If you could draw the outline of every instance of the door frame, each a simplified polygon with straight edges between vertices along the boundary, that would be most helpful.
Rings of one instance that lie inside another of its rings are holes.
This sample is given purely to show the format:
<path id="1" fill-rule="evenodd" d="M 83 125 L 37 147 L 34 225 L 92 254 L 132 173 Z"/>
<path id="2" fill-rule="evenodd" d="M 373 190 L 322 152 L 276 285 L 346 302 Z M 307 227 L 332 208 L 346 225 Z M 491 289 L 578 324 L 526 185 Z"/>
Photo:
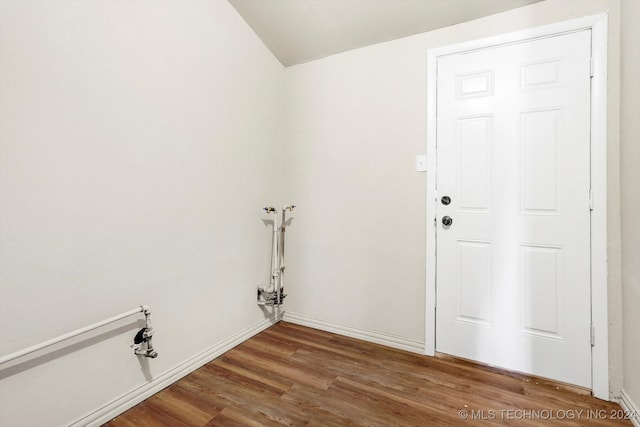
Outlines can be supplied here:
<path id="1" fill-rule="evenodd" d="M 427 121 L 426 226 L 426 266 L 425 355 L 435 356 L 436 344 L 436 301 L 437 279 L 436 262 L 437 224 L 435 215 L 437 195 L 436 178 L 437 174 L 436 120 L 437 114 L 437 59 L 442 56 L 478 50 L 540 38 L 544 38 L 582 30 L 591 30 L 592 37 L 591 120 L 591 155 L 590 159 L 591 199 L 591 261 L 590 265 L 591 277 L 592 369 L 592 393 L 597 398 L 609 400 L 608 302 L 607 283 L 607 48 L 608 14 L 602 13 L 511 33 L 427 50 Z"/>

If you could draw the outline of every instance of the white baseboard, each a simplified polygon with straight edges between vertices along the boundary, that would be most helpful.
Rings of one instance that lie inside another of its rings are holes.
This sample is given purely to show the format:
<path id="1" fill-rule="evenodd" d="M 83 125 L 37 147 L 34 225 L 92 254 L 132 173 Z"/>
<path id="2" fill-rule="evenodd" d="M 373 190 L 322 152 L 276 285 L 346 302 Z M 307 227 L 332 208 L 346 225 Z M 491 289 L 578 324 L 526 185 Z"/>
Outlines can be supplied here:
<path id="1" fill-rule="evenodd" d="M 623 410 L 630 415 L 630 419 L 632 423 L 635 427 L 640 427 L 640 408 L 629 396 L 623 388 L 620 394 L 619 402 Z"/>
<path id="2" fill-rule="evenodd" d="M 396 336 L 365 329 L 342 325 L 298 314 L 285 311 L 283 317 L 284 321 L 330 332 L 375 343 L 420 354 L 424 354 L 425 347 L 423 342 L 413 340 Z"/>
<path id="3" fill-rule="evenodd" d="M 145 384 L 123 395 L 95 411 L 72 423 L 69 427 L 88 427 L 99 426 L 109 421 L 139 403 L 185 376 L 209 362 L 227 351 L 276 323 L 276 319 L 271 316 L 215 345 L 189 359 L 172 369 L 162 374 Z"/>

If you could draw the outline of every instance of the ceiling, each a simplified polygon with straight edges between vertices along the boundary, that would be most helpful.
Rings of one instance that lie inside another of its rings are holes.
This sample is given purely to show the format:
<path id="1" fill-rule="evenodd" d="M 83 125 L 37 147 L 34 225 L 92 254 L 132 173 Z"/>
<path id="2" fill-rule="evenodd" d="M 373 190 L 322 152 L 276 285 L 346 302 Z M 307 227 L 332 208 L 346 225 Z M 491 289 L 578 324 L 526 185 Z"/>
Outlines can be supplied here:
<path id="1" fill-rule="evenodd" d="M 289 66 L 310 61 L 348 50 L 437 29 L 527 5 L 542 0 L 228 0 L 284 66 Z"/>

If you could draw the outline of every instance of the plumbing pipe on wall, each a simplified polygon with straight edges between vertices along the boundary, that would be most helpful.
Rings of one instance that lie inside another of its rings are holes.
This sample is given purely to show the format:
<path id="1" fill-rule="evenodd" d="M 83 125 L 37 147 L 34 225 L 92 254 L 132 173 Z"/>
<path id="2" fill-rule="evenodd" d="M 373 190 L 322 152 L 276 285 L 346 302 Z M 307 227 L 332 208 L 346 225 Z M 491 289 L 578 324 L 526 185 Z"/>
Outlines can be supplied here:
<path id="1" fill-rule="evenodd" d="M 276 289 L 278 276 L 279 272 L 277 255 L 278 251 L 278 238 L 277 215 L 277 210 L 273 207 L 266 207 L 262 209 L 268 214 L 273 213 L 274 217 L 273 222 L 272 247 L 270 269 L 269 283 L 267 287 L 261 286 L 258 290 L 258 302 L 262 305 L 270 303 L 277 293 Z"/>
<path id="2" fill-rule="evenodd" d="M 287 211 L 291 212 L 295 207 L 295 205 L 287 205 L 282 208 L 281 217 L 280 232 L 278 249 L 278 266 L 279 270 L 278 281 L 278 291 L 283 293 L 284 289 L 284 272 L 285 268 L 284 261 L 285 239 L 286 219 L 286 213 Z M 278 300 L 281 304 L 283 299 L 285 295 L 280 298 L 279 295 Z"/>
<path id="3" fill-rule="evenodd" d="M 286 295 L 284 292 L 284 254 L 286 219 L 286 211 L 292 212 L 296 205 L 285 205 L 281 211 L 281 220 L 279 225 L 277 211 L 274 207 L 266 207 L 262 209 L 269 214 L 274 213 L 273 228 L 271 267 L 269 285 L 265 286 L 259 286 L 257 297 L 259 305 L 281 306 Z"/>
<path id="4" fill-rule="evenodd" d="M 143 305 L 136 308 L 104 320 L 76 330 L 52 339 L 43 342 L 27 348 L 2 357 L 0 357 L 0 365 L 19 358 L 54 345 L 61 342 L 112 323 L 130 316 L 141 312 L 145 314 L 147 324 L 151 330 L 149 320 L 151 312 L 149 306 Z M 144 356 L 155 358 L 157 354 L 151 346 L 151 353 L 145 352 Z M 150 336 L 147 343 L 150 345 Z"/>

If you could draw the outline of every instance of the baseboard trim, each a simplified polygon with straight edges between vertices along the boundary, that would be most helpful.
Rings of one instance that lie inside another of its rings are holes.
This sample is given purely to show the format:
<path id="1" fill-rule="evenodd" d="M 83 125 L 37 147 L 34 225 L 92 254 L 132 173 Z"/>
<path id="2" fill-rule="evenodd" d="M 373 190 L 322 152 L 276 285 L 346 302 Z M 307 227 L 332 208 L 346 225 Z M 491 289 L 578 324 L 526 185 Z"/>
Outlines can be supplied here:
<path id="1" fill-rule="evenodd" d="M 635 427 L 640 427 L 640 408 L 629 396 L 624 389 L 622 389 L 619 398 L 619 402 L 624 411 L 630 415 L 630 420 Z"/>
<path id="2" fill-rule="evenodd" d="M 342 325 L 327 321 L 285 311 L 283 317 L 283 321 L 326 331 L 383 345 L 420 354 L 424 354 L 424 343 L 417 341 L 374 331 L 360 328 Z"/>
<path id="3" fill-rule="evenodd" d="M 214 359 L 229 350 L 276 323 L 275 317 L 271 316 L 205 350 L 168 371 L 158 376 L 149 382 L 122 395 L 104 406 L 72 423 L 69 427 L 98 427 L 114 418 L 139 403 Z"/>

